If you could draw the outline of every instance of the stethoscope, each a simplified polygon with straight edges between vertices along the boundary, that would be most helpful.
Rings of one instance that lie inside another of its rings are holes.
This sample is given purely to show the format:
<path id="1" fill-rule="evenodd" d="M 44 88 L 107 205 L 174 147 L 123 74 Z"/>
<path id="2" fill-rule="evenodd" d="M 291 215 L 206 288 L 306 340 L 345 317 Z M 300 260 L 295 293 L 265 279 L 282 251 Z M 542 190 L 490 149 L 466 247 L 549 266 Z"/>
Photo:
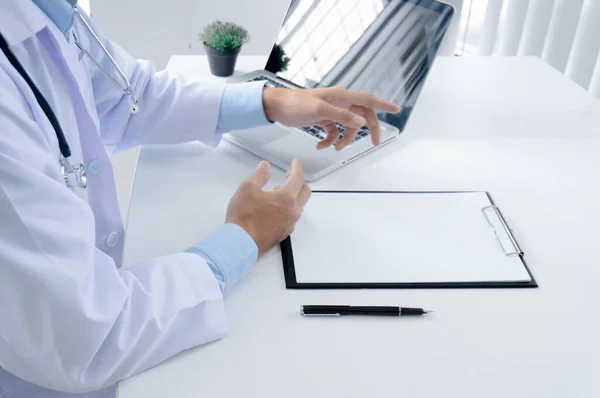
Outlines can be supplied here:
<path id="1" fill-rule="evenodd" d="M 77 187 L 85 189 L 87 186 L 87 178 L 85 167 L 82 163 L 75 165 L 70 162 L 71 151 L 64 133 L 53 111 L 45 98 L 27 73 L 22 65 L 11 50 L 0 32 L 0 47 L 11 64 L 26 82 L 33 92 L 37 102 L 50 122 L 55 132 L 58 142 L 61 155 L 59 159 L 64 180 L 67 187 L 73 190 Z M 130 96 L 132 101 L 130 111 L 132 114 L 139 113 L 139 100 L 130 82 L 104 45 L 87 22 L 82 16 L 76 8 L 74 8 L 74 14 L 84 25 L 116 69 L 120 77 L 125 83 L 125 88 L 104 69 L 101 65 L 91 54 L 78 40 L 74 32 L 73 33 L 74 42 L 79 49 L 91 59 L 102 72 L 106 76 L 126 95 Z"/>

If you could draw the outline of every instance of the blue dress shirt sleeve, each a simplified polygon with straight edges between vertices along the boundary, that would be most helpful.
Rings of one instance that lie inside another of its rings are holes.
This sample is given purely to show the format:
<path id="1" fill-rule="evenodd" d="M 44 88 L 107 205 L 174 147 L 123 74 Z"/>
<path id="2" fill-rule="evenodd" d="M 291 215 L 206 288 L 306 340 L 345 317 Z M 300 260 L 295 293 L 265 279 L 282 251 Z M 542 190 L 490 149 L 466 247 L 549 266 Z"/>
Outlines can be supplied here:
<path id="1" fill-rule="evenodd" d="M 226 224 L 209 236 L 185 251 L 203 257 L 216 278 L 223 294 L 230 290 L 241 278 L 245 276 L 257 260 L 258 252 L 257 246 L 253 240 L 245 230 L 239 226 L 234 224 Z"/>
<path id="2" fill-rule="evenodd" d="M 265 114 L 263 106 L 263 92 L 265 81 L 229 84 L 225 87 L 220 108 L 216 132 L 222 134 L 232 131 L 252 128 L 270 124 Z"/>

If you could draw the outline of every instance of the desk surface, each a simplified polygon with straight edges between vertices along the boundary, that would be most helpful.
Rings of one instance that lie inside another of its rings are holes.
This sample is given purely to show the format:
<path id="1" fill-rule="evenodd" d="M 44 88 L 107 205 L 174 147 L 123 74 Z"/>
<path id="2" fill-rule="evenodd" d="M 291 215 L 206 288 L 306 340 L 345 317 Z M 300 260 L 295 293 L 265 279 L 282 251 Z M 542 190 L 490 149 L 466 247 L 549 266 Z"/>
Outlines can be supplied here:
<path id="1" fill-rule="evenodd" d="M 511 290 L 462 290 L 294 291 L 285 289 L 279 248 L 261 258 L 248 277 L 226 296 L 226 306 L 229 322 L 229 336 L 219 342 L 192 349 L 143 374 L 122 383 L 119 398 L 140 397 L 353 397 L 599 397 L 600 389 L 600 318 L 597 311 L 600 295 L 600 102 L 559 73 L 534 58 L 439 58 L 434 67 L 405 133 L 394 143 L 312 184 L 313 189 L 384 190 L 488 190 L 493 195 L 525 252 L 526 259 L 539 284 L 539 289 Z M 126 249 L 126 263 L 185 249 L 222 224 L 228 199 L 238 184 L 259 162 L 255 157 L 224 142 L 216 151 L 196 144 L 142 148 L 133 193 Z M 299 315 L 300 304 L 390 305 L 419 306 L 436 309 L 436 314 L 420 319 L 304 318 Z M 168 67 L 195 76 L 206 73 L 205 59 L 198 57 L 174 57 Z M 265 60 L 242 57 L 240 69 L 251 70 Z M 275 171 L 269 188 L 284 181 L 283 172 Z"/>

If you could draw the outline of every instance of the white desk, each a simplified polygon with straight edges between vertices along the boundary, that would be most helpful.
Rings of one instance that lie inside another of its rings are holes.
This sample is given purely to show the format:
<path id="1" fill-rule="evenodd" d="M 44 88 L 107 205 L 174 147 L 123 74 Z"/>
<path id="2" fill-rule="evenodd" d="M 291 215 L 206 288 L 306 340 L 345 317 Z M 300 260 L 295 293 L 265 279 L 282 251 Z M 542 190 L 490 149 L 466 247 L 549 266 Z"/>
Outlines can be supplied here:
<path id="1" fill-rule="evenodd" d="M 511 225 L 541 288 L 521 290 L 466 290 L 294 291 L 285 289 L 279 249 L 272 250 L 226 298 L 230 337 L 186 352 L 156 368 L 121 384 L 120 398 L 145 397 L 324 397 L 506 397 L 517 398 L 600 397 L 600 108 L 600 102 L 539 60 L 528 58 L 442 58 L 437 61 L 405 134 L 396 142 L 312 184 L 314 189 L 423 190 L 489 190 Z M 225 143 L 215 151 L 198 144 L 142 148 L 132 200 L 126 255 L 126 262 L 183 250 L 222 224 L 227 201 L 239 182 L 253 170 L 259 159 Z M 437 313 L 420 319 L 302 318 L 298 312 L 301 304 L 390 304 L 434 308 Z M 206 74 L 206 60 L 199 57 L 173 57 L 168 68 L 194 75 Z M 260 59 L 242 57 L 239 69 L 250 70 L 261 65 Z M 270 187 L 283 181 L 282 172 L 275 171 Z M 357 237 L 353 245 L 371 237 Z"/>

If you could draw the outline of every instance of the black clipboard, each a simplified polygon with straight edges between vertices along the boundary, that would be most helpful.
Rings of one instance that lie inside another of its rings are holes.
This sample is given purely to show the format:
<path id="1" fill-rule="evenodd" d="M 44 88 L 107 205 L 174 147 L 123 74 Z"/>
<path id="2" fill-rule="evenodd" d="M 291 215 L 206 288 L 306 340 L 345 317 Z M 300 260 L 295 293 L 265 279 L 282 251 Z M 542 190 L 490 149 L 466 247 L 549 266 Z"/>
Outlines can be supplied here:
<path id="1" fill-rule="evenodd" d="M 491 205 L 487 209 L 482 209 L 483 212 L 492 211 L 496 213 L 502 224 L 504 232 L 508 235 L 515 250 L 504 254 L 518 256 L 531 279 L 530 281 L 493 281 L 471 282 L 430 282 L 406 283 L 402 282 L 384 283 L 375 282 L 363 283 L 302 283 L 297 281 L 294 260 L 292 239 L 288 237 L 280 243 L 285 281 L 287 289 L 406 289 L 454 289 L 507 288 L 537 288 L 538 285 L 524 258 L 524 254 L 514 236 L 499 208 L 493 200 L 489 192 L 485 191 Z M 395 193 L 409 194 L 440 193 L 465 193 L 482 191 L 312 191 L 316 193 L 382 193 L 386 194 Z"/>

